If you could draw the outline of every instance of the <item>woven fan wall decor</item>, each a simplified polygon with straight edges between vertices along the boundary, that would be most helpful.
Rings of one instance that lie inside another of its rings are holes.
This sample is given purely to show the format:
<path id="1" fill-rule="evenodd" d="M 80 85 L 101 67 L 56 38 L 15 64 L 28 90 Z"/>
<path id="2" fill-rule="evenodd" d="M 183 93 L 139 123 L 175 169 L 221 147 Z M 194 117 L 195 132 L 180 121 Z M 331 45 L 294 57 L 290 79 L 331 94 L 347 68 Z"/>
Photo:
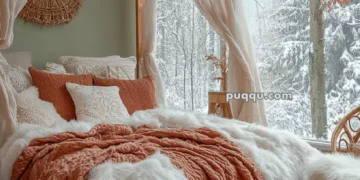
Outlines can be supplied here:
<path id="1" fill-rule="evenodd" d="M 25 6 L 19 14 L 19 17 L 23 18 L 26 21 L 35 23 L 40 24 L 46 26 L 53 26 L 61 24 L 66 24 L 70 22 L 78 13 L 83 4 L 84 0 L 29 0 Z"/>

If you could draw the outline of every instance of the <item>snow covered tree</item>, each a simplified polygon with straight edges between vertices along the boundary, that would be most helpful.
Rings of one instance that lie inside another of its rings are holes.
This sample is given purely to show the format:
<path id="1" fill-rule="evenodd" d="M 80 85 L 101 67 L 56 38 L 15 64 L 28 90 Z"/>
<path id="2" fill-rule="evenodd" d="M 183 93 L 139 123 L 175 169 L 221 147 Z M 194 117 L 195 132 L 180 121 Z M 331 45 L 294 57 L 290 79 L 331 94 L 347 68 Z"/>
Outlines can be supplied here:
<path id="1" fill-rule="evenodd" d="M 360 105 L 360 57 L 360 43 L 359 39 L 360 27 L 360 0 L 352 0 L 349 4 L 342 7 L 338 5 L 334 6 L 332 10 L 325 14 L 324 20 L 326 25 L 325 34 L 325 44 L 327 79 L 327 86 L 326 90 L 327 94 L 328 114 L 330 121 L 329 131 L 332 131 L 339 120 L 348 112 Z"/>
<path id="2" fill-rule="evenodd" d="M 261 16 L 264 17 L 266 22 L 263 29 L 261 38 L 255 34 L 255 42 L 257 49 L 257 54 L 263 82 L 264 90 L 268 92 L 289 92 L 293 93 L 293 101 L 266 101 L 267 115 L 270 126 L 277 128 L 286 129 L 304 137 L 310 138 L 313 137 L 311 130 L 312 127 L 311 120 L 309 92 L 309 85 L 312 78 L 309 74 L 309 53 L 312 48 L 310 42 L 310 0 L 273 0 Z M 327 138 L 330 138 L 331 133 L 339 119 L 352 109 L 360 105 L 360 69 L 360 43 L 359 39 L 360 27 L 360 0 L 353 0 L 347 5 L 332 4 L 331 9 L 324 11 L 323 17 L 325 37 L 325 47 L 326 95 L 328 134 Z"/>
<path id="3" fill-rule="evenodd" d="M 309 87 L 309 66 L 310 38 L 310 26 L 309 22 L 310 14 L 310 7 L 309 0 L 273 0 L 261 16 L 265 18 L 266 23 L 261 38 L 255 36 L 255 42 L 257 49 L 257 55 L 263 84 L 265 92 L 288 92 L 293 94 L 293 101 L 266 101 L 266 108 L 267 118 L 271 127 L 288 130 L 305 137 L 311 137 L 311 121 Z"/>
<path id="4" fill-rule="evenodd" d="M 310 39 L 312 47 L 312 51 L 310 56 L 309 67 L 311 80 L 310 81 L 310 93 L 311 109 L 312 129 L 312 133 L 315 134 L 316 138 L 321 138 L 326 137 L 327 119 L 326 109 L 325 94 L 325 68 L 324 45 L 324 39 L 323 16 L 323 11 L 322 2 L 318 0 L 310 0 Z"/>
<path id="5" fill-rule="evenodd" d="M 218 86 L 215 80 L 215 74 L 217 73 L 210 62 L 206 61 L 206 55 L 213 54 L 219 54 L 220 40 L 207 21 L 200 13 L 192 0 L 159 0 L 157 9 L 157 47 L 156 56 L 158 65 L 164 82 L 166 97 L 170 107 L 207 112 L 208 91 L 216 91 Z"/>

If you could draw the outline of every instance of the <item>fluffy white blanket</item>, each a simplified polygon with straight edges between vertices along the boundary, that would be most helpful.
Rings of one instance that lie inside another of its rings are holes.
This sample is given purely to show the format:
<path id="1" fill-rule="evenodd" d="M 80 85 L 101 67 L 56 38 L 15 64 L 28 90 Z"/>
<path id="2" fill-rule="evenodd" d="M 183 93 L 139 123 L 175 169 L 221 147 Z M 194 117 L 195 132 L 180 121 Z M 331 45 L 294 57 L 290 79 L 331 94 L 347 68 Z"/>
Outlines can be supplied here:
<path id="1" fill-rule="evenodd" d="M 220 132 L 239 146 L 243 152 L 253 159 L 256 165 L 267 180 L 303 180 L 312 179 L 317 180 L 328 179 L 332 180 L 339 179 L 360 179 L 360 175 L 356 173 L 360 166 L 360 160 L 346 156 L 340 156 L 324 155 L 296 136 L 284 131 L 274 130 L 265 127 L 249 124 L 234 120 L 230 120 L 198 113 L 172 110 L 160 109 L 137 112 L 132 117 L 119 121 L 106 121 L 101 123 L 124 124 L 136 127 L 143 125 L 148 125 L 158 128 L 166 128 L 207 127 Z M 186 179 L 183 172 L 172 165 L 168 157 L 157 152 L 156 154 L 145 160 L 136 164 L 126 163 L 115 163 L 107 162 L 98 166 L 91 170 L 90 175 L 90 179 L 97 180 L 111 180 L 120 179 L 139 180 L 143 179 L 154 180 L 166 180 L 170 179 L 179 180 Z M 69 122 L 59 122 L 51 128 L 44 128 L 33 125 L 21 125 L 0 150 L 0 180 L 9 180 L 11 176 L 12 166 L 16 159 L 32 139 L 66 131 L 81 132 L 89 131 L 93 126 L 100 122 L 86 122 L 73 121 Z"/>

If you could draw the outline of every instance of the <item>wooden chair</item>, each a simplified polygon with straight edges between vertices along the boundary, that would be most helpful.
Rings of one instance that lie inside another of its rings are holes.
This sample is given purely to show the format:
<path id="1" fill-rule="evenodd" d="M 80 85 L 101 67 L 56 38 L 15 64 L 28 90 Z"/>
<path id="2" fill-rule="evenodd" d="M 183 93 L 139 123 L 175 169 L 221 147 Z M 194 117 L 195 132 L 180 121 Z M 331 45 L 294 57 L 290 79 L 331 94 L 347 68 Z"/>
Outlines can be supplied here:
<path id="1" fill-rule="evenodd" d="M 359 138 L 360 140 L 360 107 L 358 107 L 352 111 L 348 114 L 340 121 L 332 135 L 331 146 L 331 152 L 352 153 L 356 153 L 357 155 L 359 149 L 357 143 L 360 143 Z"/>
<path id="2" fill-rule="evenodd" d="M 229 102 L 226 101 L 226 96 L 227 92 L 209 92 L 208 95 L 209 106 L 208 107 L 208 113 L 211 114 L 217 114 L 217 110 L 219 109 L 222 111 L 220 115 L 220 116 L 226 118 L 231 119 L 233 118 Z"/>

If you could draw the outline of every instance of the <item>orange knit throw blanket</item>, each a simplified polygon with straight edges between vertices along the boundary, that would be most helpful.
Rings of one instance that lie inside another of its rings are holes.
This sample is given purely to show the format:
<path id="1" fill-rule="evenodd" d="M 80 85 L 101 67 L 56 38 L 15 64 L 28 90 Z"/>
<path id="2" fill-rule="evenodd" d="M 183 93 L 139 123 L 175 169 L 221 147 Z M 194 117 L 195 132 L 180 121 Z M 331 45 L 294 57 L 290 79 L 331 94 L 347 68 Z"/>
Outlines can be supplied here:
<path id="1" fill-rule="evenodd" d="M 29 179 L 44 180 L 49 180 L 53 179 L 60 180 L 64 179 L 69 180 L 79 180 L 86 179 L 90 170 L 97 165 L 109 161 L 118 163 L 125 162 L 135 163 L 143 160 L 152 155 L 158 150 L 169 157 L 174 165 L 178 168 L 183 170 L 187 178 L 191 180 L 198 180 L 203 179 L 218 180 L 222 179 L 231 180 L 262 180 L 263 177 L 255 167 L 253 162 L 241 152 L 237 146 L 225 138 L 219 133 L 208 128 L 190 129 L 154 129 L 146 127 L 142 127 L 135 129 L 125 125 L 98 124 L 92 130 L 86 133 L 82 133 L 66 132 L 43 138 L 34 139 L 23 151 L 14 164 L 12 174 L 12 180 L 25 180 Z"/>

